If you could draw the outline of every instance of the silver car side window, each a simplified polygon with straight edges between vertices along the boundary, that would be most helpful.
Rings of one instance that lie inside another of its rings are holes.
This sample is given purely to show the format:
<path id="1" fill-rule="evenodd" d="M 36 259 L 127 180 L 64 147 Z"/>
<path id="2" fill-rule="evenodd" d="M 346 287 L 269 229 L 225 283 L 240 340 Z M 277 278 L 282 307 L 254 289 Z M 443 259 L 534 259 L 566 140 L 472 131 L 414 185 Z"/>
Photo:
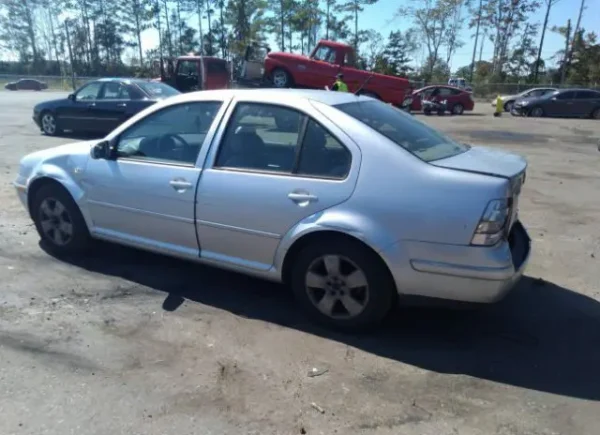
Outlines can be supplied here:
<path id="1" fill-rule="evenodd" d="M 153 113 L 134 125 L 119 136 L 117 147 L 117 157 L 159 162 L 194 165 L 207 133 L 222 103 L 208 101 L 178 104 Z"/>
<path id="2" fill-rule="evenodd" d="M 297 168 L 295 172 L 299 175 L 305 175 L 322 178 L 345 178 L 349 172 L 352 160 L 350 151 L 343 145 L 332 135 L 314 120 L 310 119 L 307 124 L 305 135 L 304 135 Z"/>
<path id="3" fill-rule="evenodd" d="M 304 115 L 293 109 L 270 104 L 250 103 L 238 103 L 228 125 L 222 140 L 216 161 L 215 167 L 279 172 L 288 173 L 292 171 L 296 157 L 302 123 Z"/>

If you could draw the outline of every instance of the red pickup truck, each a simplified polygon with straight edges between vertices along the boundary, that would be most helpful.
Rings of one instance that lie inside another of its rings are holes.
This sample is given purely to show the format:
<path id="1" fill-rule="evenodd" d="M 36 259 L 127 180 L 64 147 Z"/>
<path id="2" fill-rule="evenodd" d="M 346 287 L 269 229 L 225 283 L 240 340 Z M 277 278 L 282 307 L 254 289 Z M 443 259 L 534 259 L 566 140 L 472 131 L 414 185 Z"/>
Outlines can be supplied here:
<path id="1" fill-rule="evenodd" d="M 343 73 L 345 82 L 352 93 L 360 89 L 360 94 L 367 95 L 395 105 L 400 106 L 406 96 L 410 96 L 411 85 L 407 79 L 360 70 L 355 67 L 356 59 L 353 47 L 345 44 L 321 39 L 309 57 L 301 55 L 283 52 L 269 52 L 265 58 L 264 67 L 264 73 L 267 79 L 277 88 L 299 87 L 321 89 L 332 86 L 338 73 Z"/>

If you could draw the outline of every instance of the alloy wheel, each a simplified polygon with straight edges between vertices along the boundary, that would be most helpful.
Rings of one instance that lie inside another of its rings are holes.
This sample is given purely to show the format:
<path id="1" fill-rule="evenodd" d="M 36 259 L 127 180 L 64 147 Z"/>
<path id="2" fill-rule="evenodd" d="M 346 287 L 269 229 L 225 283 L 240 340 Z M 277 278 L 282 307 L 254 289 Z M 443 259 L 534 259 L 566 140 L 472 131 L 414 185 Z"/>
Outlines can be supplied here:
<path id="1" fill-rule="evenodd" d="M 53 115 L 49 113 L 47 113 L 43 115 L 42 120 L 42 128 L 45 134 L 51 135 L 55 134 L 56 130 L 56 121 Z"/>
<path id="2" fill-rule="evenodd" d="M 310 301 L 322 314 L 335 319 L 350 319 L 359 316 L 365 309 L 369 301 L 369 287 L 366 275 L 363 270 L 346 257 L 339 255 L 326 255 L 317 258 L 310 265 L 306 274 L 305 285 L 307 294 Z"/>
<path id="3" fill-rule="evenodd" d="M 46 198 L 41 203 L 39 209 L 39 221 L 43 232 L 47 239 L 58 246 L 65 246 L 73 239 L 73 225 L 71 217 L 68 212 L 66 207 L 58 200 L 54 198 Z"/>

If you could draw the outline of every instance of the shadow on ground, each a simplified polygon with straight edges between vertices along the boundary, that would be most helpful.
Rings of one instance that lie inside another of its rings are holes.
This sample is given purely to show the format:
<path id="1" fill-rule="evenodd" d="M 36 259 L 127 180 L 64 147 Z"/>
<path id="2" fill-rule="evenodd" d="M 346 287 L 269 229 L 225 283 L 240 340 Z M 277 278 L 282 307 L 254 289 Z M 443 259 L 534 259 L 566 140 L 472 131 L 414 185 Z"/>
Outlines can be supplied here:
<path id="1" fill-rule="evenodd" d="M 600 401 L 600 304 L 595 300 L 571 290 L 542 280 L 525 277 L 517 288 L 502 302 L 479 310 L 461 311 L 445 309 L 399 307 L 380 331 L 371 335 L 355 336 L 334 333 L 315 326 L 301 315 L 286 287 L 237 274 L 119 246 L 100 243 L 93 255 L 85 258 L 63 260 L 90 271 L 120 277 L 164 293 L 163 309 L 173 311 L 186 299 L 228 311 L 243 317 L 258 319 L 338 341 L 373 354 L 441 373 L 462 374 L 529 389 Z"/>

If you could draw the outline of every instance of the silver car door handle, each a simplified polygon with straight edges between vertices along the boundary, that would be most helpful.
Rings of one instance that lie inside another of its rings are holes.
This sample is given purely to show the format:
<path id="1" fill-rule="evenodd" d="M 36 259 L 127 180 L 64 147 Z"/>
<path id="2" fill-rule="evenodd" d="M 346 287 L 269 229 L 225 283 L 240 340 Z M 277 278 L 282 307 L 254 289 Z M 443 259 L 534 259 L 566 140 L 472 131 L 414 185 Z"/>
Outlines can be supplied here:
<path id="1" fill-rule="evenodd" d="M 127 106 L 126 103 L 119 103 L 115 106 L 120 107 L 125 107 Z"/>
<path id="2" fill-rule="evenodd" d="M 192 183 L 188 182 L 184 180 L 172 180 L 168 183 L 176 190 L 181 191 L 186 190 L 192 187 Z"/>
<path id="3" fill-rule="evenodd" d="M 318 197 L 314 195 L 307 193 L 295 193 L 293 192 L 288 194 L 288 198 L 293 201 L 298 203 L 303 202 L 314 202 L 318 200 Z"/>

